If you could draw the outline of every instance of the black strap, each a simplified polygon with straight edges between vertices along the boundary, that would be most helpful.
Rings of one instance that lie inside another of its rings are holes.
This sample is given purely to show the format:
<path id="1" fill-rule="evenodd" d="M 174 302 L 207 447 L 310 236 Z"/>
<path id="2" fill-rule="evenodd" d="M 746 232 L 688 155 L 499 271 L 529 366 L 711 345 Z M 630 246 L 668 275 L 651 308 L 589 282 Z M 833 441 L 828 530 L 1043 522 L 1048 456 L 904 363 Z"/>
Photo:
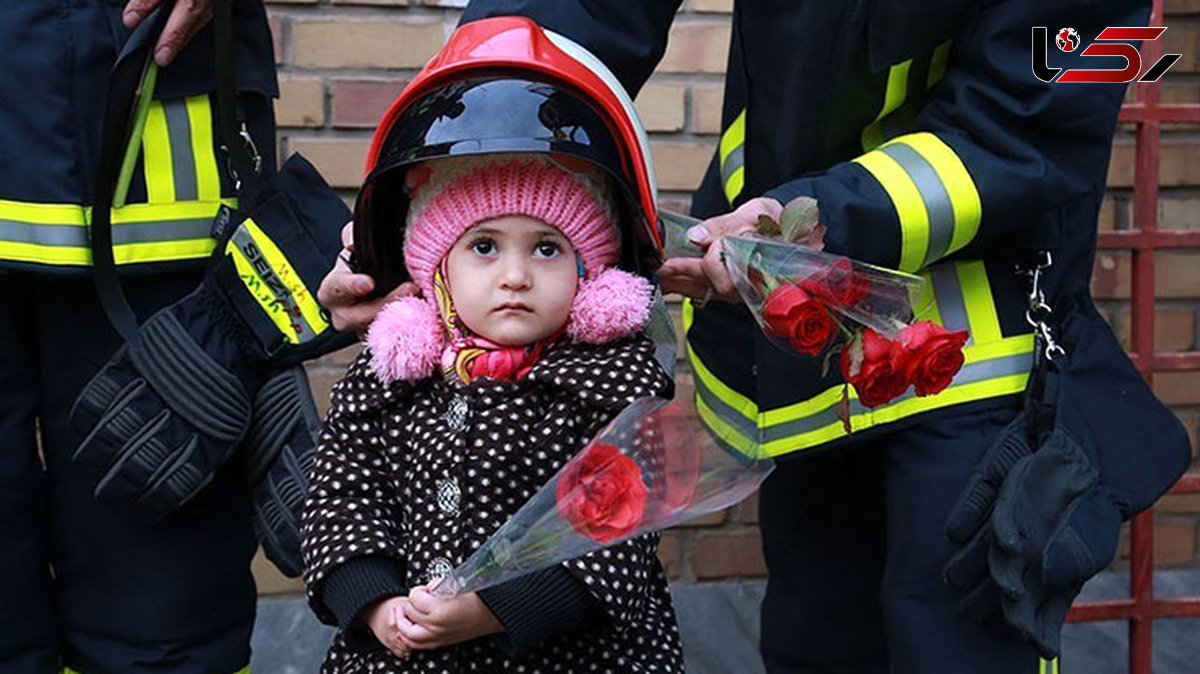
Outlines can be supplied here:
<path id="1" fill-rule="evenodd" d="M 257 191 L 260 169 L 247 153 L 248 132 L 237 114 L 235 83 L 235 50 L 232 13 L 232 0 L 213 0 L 217 90 L 216 94 L 218 121 L 234 172 L 240 202 L 251 203 Z"/>
<path id="2" fill-rule="evenodd" d="M 125 150 L 136 130 L 132 122 L 138 96 L 138 88 L 153 56 L 153 49 L 175 4 L 175 0 L 164 0 L 131 35 L 112 69 L 104 113 L 100 159 L 94 183 L 90 238 L 95 283 L 102 306 L 110 322 L 126 341 L 132 341 L 137 334 L 138 320 L 122 289 L 113 253 L 111 213 L 114 194 Z M 246 128 L 238 120 L 234 90 L 234 42 L 232 22 L 232 0 L 213 0 L 218 114 L 222 135 L 234 170 L 240 203 L 250 203 L 257 188 L 258 173 L 248 154 L 240 132 Z"/>
<path id="3" fill-rule="evenodd" d="M 138 320 L 122 289 L 115 264 L 112 242 L 112 204 L 125 149 L 134 131 L 132 119 L 140 85 L 153 53 L 153 48 L 174 5 L 174 0 L 165 0 L 131 35 L 112 69 L 105 105 L 101 138 L 101 151 L 93 188 L 91 220 L 89 228 L 94 280 L 102 306 L 110 322 L 127 342 L 137 336 Z"/>

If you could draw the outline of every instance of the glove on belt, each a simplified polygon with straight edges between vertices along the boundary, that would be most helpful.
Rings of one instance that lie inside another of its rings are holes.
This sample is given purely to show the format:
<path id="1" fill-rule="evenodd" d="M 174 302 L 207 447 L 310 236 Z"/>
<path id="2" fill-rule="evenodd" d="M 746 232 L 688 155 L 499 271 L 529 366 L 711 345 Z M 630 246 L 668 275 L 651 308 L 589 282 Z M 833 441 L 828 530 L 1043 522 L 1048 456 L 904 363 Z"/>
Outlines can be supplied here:
<path id="1" fill-rule="evenodd" d="M 308 476 L 315 458 L 321 419 L 313 402 L 304 369 L 297 365 L 274 375 L 260 388 L 254 404 L 254 412 L 245 446 L 246 472 L 253 489 L 254 529 L 266 555 L 285 576 L 298 577 L 303 569 L 300 542 L 300 519 L 308 484 Z"/>
<path id="2" fill-rule="evenodd" d="M 946 530 L 953 541 L 964 546 L 950 561 L 944 574 L 951 584 L 969 591 L 961 604 L 964 614 L 984 620 L 1000 612 L 1011 627 L 1031 641 L 1045 658 L 1055 658 L 1060 650 L 1060 632 L 1071 603 L 1086 580 L 1107 566 L 1115 554 L 1120 526 L 1129 510 L 1124 500 L 1100 484 L 1099 473 L 1082 447 L 1062 427 L 1057 427 L 1034 452 L 1026 440 L 1028 417 L 1024 413 L 1004 430 L 980 465 L 952 513 Z"/>
<path id="3" fill-rule="evenodd" d="M 1085 294 L 1067 298 L 1054 313 L 1065 317 L 1057 332 L 1069 355 L 1035 367 L 1024 410 L 999 436 L 980 462 L 949 517 L 946 531 L 952 541 L 963 546 L 945 567 L 946 581 L 968 591 L 960 606 L 966 614 L 982 619 L 997 615 L 1031 641 L 1046 658 L 1058 655 L 1060 630 L 1071 603 L 1086 580 L 1109 564 L 1115 554 L 1121 521 L 1151 506 L 1180 476 L 1191 460 L 1186 433 L 1172 412 L 1155 398 Z"/>
<path id="4" fill-rule="evenodd" d="M 154 521 L 189 501 L 208 482 L 246 434 L 251 418 L 251 406 L 268 372 L 312 358 L 349 343 L 353 337 L 334 332 L 312 293 L 341 250 L 340 228 L 350 217 L 349 210 L 307 162 L 295 154 L 259 195 L 249 217 L 219 219 L 217 228 L 224 229 L 204 280 L 190 295 L 152 316 L 86 387 L 71 412 L 71 423 L 86 436 L 73 458 L 96 475 L 95 495 L 102 501 Z"/>

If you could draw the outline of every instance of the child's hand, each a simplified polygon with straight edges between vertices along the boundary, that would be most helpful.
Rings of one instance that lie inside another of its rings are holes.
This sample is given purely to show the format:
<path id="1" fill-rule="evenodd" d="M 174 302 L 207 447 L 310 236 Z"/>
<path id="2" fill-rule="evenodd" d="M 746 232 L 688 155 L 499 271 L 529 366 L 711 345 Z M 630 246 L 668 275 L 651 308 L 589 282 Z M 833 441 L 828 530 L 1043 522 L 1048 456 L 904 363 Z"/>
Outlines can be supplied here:
<path id="1" fill-rule="evenodd" d="M 414 649 L 423 650 L 436 649 L 502 631 L 503 627 L 492 613 L 474 592 L 447 599 L 442 599 L 431 594 L 428 588 L 423 586 L 414 589 L 408 596 L 409 601 L 397 611 L 396 619 L 402 639 Z"/>
<path id="2" fill-rule="evenodd" d="M 364 621 L 380 642 L 391 652 L 398 657 L 405 658 L 411 653 L 411 645 L 405 642 L 401 634 L 397 620 L 397 616 L 403 615 L 403 609 L 409 602 L 409 598 L 404 596 L 397 596 L 379 602 L 365 611 L 363 616 Z"/>

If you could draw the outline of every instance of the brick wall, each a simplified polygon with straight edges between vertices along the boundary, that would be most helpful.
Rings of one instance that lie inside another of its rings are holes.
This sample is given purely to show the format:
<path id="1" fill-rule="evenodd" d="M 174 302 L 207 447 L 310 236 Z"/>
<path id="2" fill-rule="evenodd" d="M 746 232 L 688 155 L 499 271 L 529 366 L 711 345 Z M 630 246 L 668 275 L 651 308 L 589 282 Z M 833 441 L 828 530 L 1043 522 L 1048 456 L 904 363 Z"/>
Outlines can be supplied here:
<path id="1" fill-rule="evenodd" d="M 279 125 L 278 151 L 282 157 L 299 150 L 313 161 L 331 183 L 351 199 L 359 181 L 373 126 L 405 83 L 440 46 L 453 27 L 466 0 L 268 0 L 282 93 L 276 107 Z M 635 102 L 648 130 L 659 179 L 660 197 L 663 206 L 684 211 L 716 147 L 719 133 L 722 78 L 729 41 L 730 0 L 686 0 L 671 31 L 667 54 Z M 755 498 L 741 505 L 665 533 L 659 553 L 671 577 L 679 583 L 764 576 Z M 1166 351 L 1195 350 L 1200 316 L 1200 251 L 1160 255 L 1156 325 L 1157 348 Z M 1160 170 L 1162 183 L 1161 228 L 1200 229 L 1200 139 L 1195 128 L 1166 128 Z M 1165 77 L 1165 102 L 1200 102 L 1200 50 L 1196 47 L 1200 24 L 1200 0 L 1169 0 L 1165 51 L 1184 54 Z M 1197 566 L 1196 530 L 1200 515 L 1200 495 L 1165 498 L 1156 520 L 1156 558 L 1161 565 Z M 1098 256 L 1094 286 L 1098 300 L 1119 334 L 1128 339 L 1129 256 L 1116 252 Z M 1100 220 L 1101 229 L 1128 229 L 1131 225 L 1133 162 L 1131 129 L 1123 129 L 1115 145 L 1109 192 Z M 1200 420 L 1200 374 L 1172 373 L 1155 376 L 1155 391 L 1178 410 L 1195 442 Z M 355 353 L 349 348 L 309 366 L 318 405 L 325 409 L 329 388 Z M 282 579 L 261 559 L 255 563 L 262 593 L 298 592 L 299 583 Z M 693 383 L 685 360 L 679 361 L 679 395 L 690 397 Z M 678 323 L 678 302 L 671 302 Z"/>

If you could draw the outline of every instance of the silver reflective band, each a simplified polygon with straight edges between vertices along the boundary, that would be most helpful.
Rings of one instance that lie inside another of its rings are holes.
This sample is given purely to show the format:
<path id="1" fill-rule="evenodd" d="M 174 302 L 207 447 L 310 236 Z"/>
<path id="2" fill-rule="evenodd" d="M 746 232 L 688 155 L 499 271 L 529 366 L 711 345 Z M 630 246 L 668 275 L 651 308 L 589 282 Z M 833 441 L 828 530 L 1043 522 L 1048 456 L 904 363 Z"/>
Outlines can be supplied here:
<path id="1" fill-rule="evenodd" d="M 900 141 L 878 149 L 898 163 L 910 177 L 922 198 L 929 219 L 929 241 L 922 267 L 945 256 L 949 250 L 953 238 L 955 223 L 955 216 L 950 196 L 934 168 L 924 157 L 911 147 Z"/>
<path id="2" fill-rule="evenodd" d="M 186 101 L 182 99 L 163 101 L 163 108 L 167 123 L 176 201 L 186 201 L 198 199 L 198 192 L 195 159 L 192 147 L 191 128 Z"/>
<path id="3" fill-rule="evenodd" d="M 203 239 L 210 238 L 212 217 L 190 219 L 114 224 L 112 228 L 114 245 L 135 243 Z M 57 247 L 90 247 L 87 227 L 75 224 L 36 224 L 0 219 L 0 241 L 15 242 Z"/>
<path id="4" fill-rule="evenodd" d="M 966 364 L 953 379 L 951 387 L 1008 376 L 1028 373 L 1032 367 L 1032 354 L 1026 353 Z M 819 429 L 839 422 L 837 415 L 837 407 L 841 403 L 840 399 L 834 401 L 829 407 L 804 418 L 768 427 L 764 431 L 763 443 L 782 439 Z M 851 416 L 865 414 L 873 411 L 863 406 L 857 399 L 850 400 L 849 411 Z M 906 393 L 888 403 L 885 407 L 893 405 L 916 397 L 915 389 L 910 388 Z"/>
<path id="5" fill-rule="evenodd" d="M 723 186 L 730 178 L 736 170 L 744 166 L 745 158 L 745 146 L 743 144 L 737 146 L 726 158 L 721 164 L 720 171 Z"/>
<path id="6" fill-rule="evenodd" d="M 957 274 L 957 266 L 955 262 L 950 262 L 929 267 L 930 280 L 943 327 L 952 331 L 970 331 L 970 327 L 963 295 L 963 290 Z M 969 337 L 967 345 L 973 344 L 973 337 Z"/>

